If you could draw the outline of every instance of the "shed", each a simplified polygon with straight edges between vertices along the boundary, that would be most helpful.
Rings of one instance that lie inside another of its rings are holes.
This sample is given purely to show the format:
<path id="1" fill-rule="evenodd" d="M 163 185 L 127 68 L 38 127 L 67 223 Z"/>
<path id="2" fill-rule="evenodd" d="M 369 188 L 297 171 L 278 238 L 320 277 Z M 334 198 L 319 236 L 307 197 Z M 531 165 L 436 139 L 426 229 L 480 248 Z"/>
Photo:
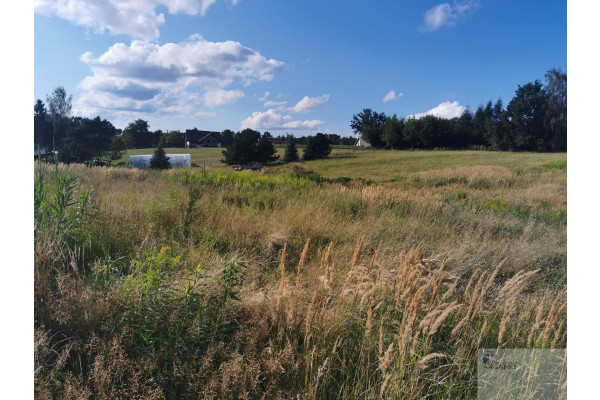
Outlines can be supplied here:
<path id="1" fill-rule="evenodd" d="M 171 167 L 176 168 L 191 168 L 191 159 L 190 154 L 167 154 Z M 129 155 L 129 162 L 130 166 L 143 169 L 150 167 L 150 161 L 153 155 Z"/>

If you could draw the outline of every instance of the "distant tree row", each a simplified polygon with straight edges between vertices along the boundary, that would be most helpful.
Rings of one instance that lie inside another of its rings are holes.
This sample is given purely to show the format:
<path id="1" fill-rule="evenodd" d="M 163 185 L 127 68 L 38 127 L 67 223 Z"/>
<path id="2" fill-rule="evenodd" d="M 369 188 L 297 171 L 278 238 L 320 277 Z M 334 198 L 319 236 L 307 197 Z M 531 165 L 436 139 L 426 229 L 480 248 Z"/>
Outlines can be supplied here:
<path id="1" fill-rule="evenodd" d="M 273 145 L 270 133 L 266 132 L 261 135 L 260 132 L 250 129 L 245 129 L 237 134 L 229 130 L 221 132 L 222 142 L 227 148 L 222 151 L 223 157 L 222 162 L 230 165 L 260 163 L 271 163 L 279 159 L 280 155 L 276 155 L 277 151 Z M 316 135 L 307 137 L 302 159 L 305 160 L 312 160 L 325 158 L 330 154 L 331 150 L 330 140 L 327 135 L 318 132 Z M 276 139 L 286 139 L 286 145 L 283 160 L 285 162 L 293 162 L 301 160 L 297 148 L 299 140 L 291 135 L 285 137 L 281 136 Z"/>
<path id="2" fill-rule="evenodd" d="M 353 116 L 350 125 L 353 131 L 375 147 L 396 149 L 411 148 L 419 148 L 423 149 L 441 147 L 450 148 L 485 147 L 493 150 L 516 151 L 543 151 L 547 152 L 567 150 L 567 75 L 559 69 L 551 69 L 545 75 L 544 85 L 538 80 L 518 87 L 514 96 L 504 109 L 501 99 L 494 104 L 490 101 L 486 106 L 480 105 L 474 113 L 467 109 L 460 117 L 451 119 L 428 116 L 418 119 L 412 118 L 400 119 L 395 115 L 390 117 L 367 108 Z"/>
<path id="3" fill-rule="evenodd" d="M 47 98 L 47 107 L 41 99 L 37 100 L 34 106 L 34 143 L 37 148 L 53 149 L 58 151 L 58 157 L 60 161 L 67 163 L 75 162 L 89 165 L 109 160 L 115 160 L 121 158 L 125 148 L 120 137 L 116 136 L 117 130 L 108 120 L 102 120 L 99 116 L 92 119 L 71 116 L 72 104 L 72 96 L 68 96 L 63 87 L 57 87 Z"/>
<path id="4" fill-rule="evenodd" d="M 158 130 L 153 132 L 149 130 L 148 122 L 140 119 L 131 123 L 123 130 L 122 135 L 118 135 L 117 129 L 107 120 L 103 120 L 98 116 L 92 119 L 72 116 L 72 96 L 68 96 L 63 87 L 57 87 L 46 99 L 46 103 L 39 98 L 34 105 L 34 143 L 36 148 L 40 148 L 57 151 L 58 158 L 61 162 L 70 163 L 84 163 L 88 165 L 120 159 L 127 148 L 145 148 L 156 147 L 162 142 L 162 147 L 184 147 L 184 135 L 178 131 L 165 132 Z"/>
<path id="5" fill-rule="evenodd" d="M 126 126 L 123 130 L 122 137 L 126 147 L 132 149 L 157 147 L 162 140 L 164 147 L 184 147 L 185 143 L 184 134 L 178 131 L 163 132 L 162 130 L 150 131 L 149 126 L 147 121 L 139 119 Z"/>

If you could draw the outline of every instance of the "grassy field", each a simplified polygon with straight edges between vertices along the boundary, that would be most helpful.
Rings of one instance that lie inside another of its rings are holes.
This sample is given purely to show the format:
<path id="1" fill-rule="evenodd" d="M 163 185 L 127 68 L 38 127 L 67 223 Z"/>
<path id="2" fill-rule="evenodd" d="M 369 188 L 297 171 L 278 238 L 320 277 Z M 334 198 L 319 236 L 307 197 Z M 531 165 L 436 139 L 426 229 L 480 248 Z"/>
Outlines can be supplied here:
<path id="1" fill-rule="evenodd" d="M 566 347 L 566 154 L 512 153 L 465 151 L 378 151 L 336 147 L 328 160 L 273 165 L 260 172 L 235 172 L 220 164 L 220 149 L 166 149 L 167 153 L 191 153 L 194 169 L 159 171 L 114 168 L 36 165 L 35 313 L 36 395 L 42 398 L 290 398 L 323 399 L 346 398 L 476 398 L 476 355 L 478 347 Z M 141 149 L 128 154 L 151 154 L 153 149 Z"/>

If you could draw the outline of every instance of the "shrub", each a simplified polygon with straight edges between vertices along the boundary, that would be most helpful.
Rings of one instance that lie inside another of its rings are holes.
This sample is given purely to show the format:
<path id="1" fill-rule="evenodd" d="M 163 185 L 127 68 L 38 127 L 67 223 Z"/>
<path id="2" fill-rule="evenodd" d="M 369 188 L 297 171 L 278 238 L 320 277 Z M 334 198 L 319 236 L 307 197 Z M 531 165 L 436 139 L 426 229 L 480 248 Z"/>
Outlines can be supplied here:
<path id="1" fill-rule="evenodd" d="M 314 137 L 310 137 L 304 150 L 303 160 L 312 160 L 325 158 L 329 155 L 331 151 L 331 147 L 327 138 L 323 133 L 317 133 Z"/>

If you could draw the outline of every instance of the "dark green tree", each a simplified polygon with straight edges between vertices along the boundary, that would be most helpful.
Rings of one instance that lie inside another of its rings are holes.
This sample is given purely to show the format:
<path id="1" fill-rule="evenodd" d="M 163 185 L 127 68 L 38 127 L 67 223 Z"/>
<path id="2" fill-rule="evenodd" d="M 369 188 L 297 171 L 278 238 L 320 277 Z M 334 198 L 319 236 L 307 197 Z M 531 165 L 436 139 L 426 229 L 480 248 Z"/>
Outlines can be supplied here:
<path id="1" fill-rule="evenodd" d="M 240 164 L 249 164 L 253 162 L 257 162 L 258 160 L 257 144 L 261 137 L 260 133 L 251 129 L 244 129 L 244 130 L 235 134 L 230 145 L 224 150 L 222 152 L 224 158 L 220 161 L 229 165 Z"/>
<path id="2" fill-rule="evenodd" d="M 164 135 L 165 137 L 165 147 L 169 147 L 171 148 L 176 147 L 183 148 L 185 145 L 185 137 L 180 131 L 177 130 L 168 132 Z"/>
<path id="3" fill-rule="evenodd" d="M 464 110 L 460 117 L 452 121 L 448 124 L 448 120 L 444 120 L 447 130 L 447 131 L 443 137 L 444 146 L 455 148 L 463 148 L 469 145 L 478 144 L 474 130 L 474 116 L 468 108 Z"/>
<path id="4" fill-rule="evenodd" d="M 510 121 L 509 130 L 509 149 L 520 151 L 540 151 L 549 150 L 547 144 L 551 142 L 544 125 L 546 117 L 547 101 L 547 95 L 540 81 L 534 81 L 518 87 L 513 98 L 506 107 L 506 117 Z"/>
<path id="5" fill-rule="evenodd" d="M 359 134 L 373 146 L 376 147 L 383 147 L 384 143 L 381 138 L 383 131 L 383 126 L 387 118 L 386 113 L 377 113 L 368 108 L 353 116 L 350 125 L 355 134 Z"/>
<path id="6" fill-rule="evenodd" d="M 64 140 L 67 136 L 71 128 L 70 121 L 72 106 L 72 95 L 67 95 L 66 90 L 61 86 L 54 89 L 51 95 L 47 96 L 48 113 L 53 127 L 52 139 L 53 145 L 56 149 L 61 150 Z"/>
<path id="7" fill-rule="evenodd" d="M 112 142 L 116 134 L 116 130 L 112 124 L 106 120 L 102 120 L 99 116 L 93 119 L 77 117 L 72 118 L 70 123 L 71 127 L 68 134 L 63 140 L 62 148 L 59 154 L 60 161 L 67 163 L 84 163 L 88 165 L 96 163 L 110 153 Z"/>
<path id="8" fill-rule="evenodd" d="M 163 147 L 165 147 L 166 143 L 166 138 L 164 138 L 165 133 L 160 129 L 153 132 L 152 133 L 152 142 L 151 147 L 157 147 L 161 141 L 162 139 L 163 143 Z"/>
<path id="9" fill-rule="evenodd" d="M 393 117 L 388 118 L 384 124 L 383 128 L 383 132 L 381 138 L 386 148 L 397 149 L 402 148 L 405 144 L 403 139 L 404 119 L 398 119 L 396 115 L 391 116 Z"/>
<path id="10" fill-rule="evenodd" d="M 34 143 L 36 147 L 46 148 L 51 149 L 53 145 L 53 127 L 52 122 L 47 112 L 44 103 L 39 98 L 34 106 Z"/>
<path id="11" fill-rule="evenodd" d="M 555 151 L 567 151 L 567 75 L 561 71 L 553 68 L 545 74 L 545 81 L 544 88 L 548 95 L 547 102 L 547 109 L 545 121 L 545 126 L 548 133 L 548 139 L 551 143 L 551 149 Z"/>
<path id="12" fill-rule="evenodd" d="M 303 154 L 303 160 L 307 161 L 312 160 L 325 158 L 329 155 L 331 151 L 331 147 L 327 138 L 324 134 L 318 132 L 315 136 L 309 137 L 305 148 Z"/>
<path id="13" fill-rule="evenodd" d="M 297 148 L 295 139 L 292 135 L 288 135 L 286 139 L 286 146 L 284 155 L 283 159 L 286 163 L 299 161 L 299 156 Z"/>
<path id="14" fill-rule="evenodd" d="M 166 154 L 163 147 L 163 141 L 161 140 L 158 145 L 150 161 L 150 168 L 157 169 L 167 169 L 172 168 L 170 164 L 169 159 Z"/>
<path id="15" fill-rule="evenodd" d="M 272 136 L 270 136 L 269 132 L 265 132 L 258 142 L 256 147 L 257 155 L 257 161 L 263 163 L 270 163 L 275 161 L 279 159 L 279 155 L 276 155 L 277 151 L 274 147 L 272 142 L 268 139 Z"/>
<path id="16" fill-rule="evenodd" d="M 110 147 L 109 152 L 109 159 L 113 161 L 116 160 L 120 159 L 126 151 L 126 147 L 124 142 L 121 136 L 113 136 Z"/>
<path id="17" fill-rule="evenodd" d="M 225 129 L 221 134 L 221 142 L 224 147 L 228 147 L 232 142 L 235 134 L 234 132 L 228 129 Z"/>
<path id="18" fill-rule="evenodd" d="M 341 136 L 337 134 L 326 134 L 326 136 L 331 146 L 332 145 L 340 145 L 341 143 Z"/>
<path id="19" fill-rule="evenodd" d="M 146 148 L 153 147 L 153 134 L 149 131 L 149 127 L 148 122 L 140 119 L 138 119 L 127 126 L 123 131 L 123 139 L 127 148 L 133 149 L 140 148 Z"/>

